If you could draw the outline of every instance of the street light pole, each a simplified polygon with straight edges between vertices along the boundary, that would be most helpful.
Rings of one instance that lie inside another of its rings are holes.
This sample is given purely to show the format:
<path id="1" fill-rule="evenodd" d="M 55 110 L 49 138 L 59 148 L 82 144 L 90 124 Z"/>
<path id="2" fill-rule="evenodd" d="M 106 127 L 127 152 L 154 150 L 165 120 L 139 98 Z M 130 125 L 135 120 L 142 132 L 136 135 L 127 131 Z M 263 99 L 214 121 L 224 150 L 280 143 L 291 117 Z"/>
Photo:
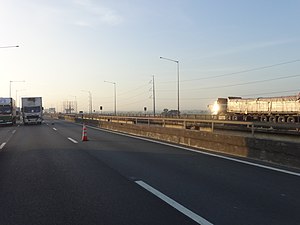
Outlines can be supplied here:
<path id="1" fill-rule="evenodd" d="M 153 82 L 152 80 L 153 84 L 152 90 L 153 88 L 152 92 L 153 90 L 152 96 L 153 94 L 153 112 L 154 118 L 156 114 L 155 101 L 155 83 L 154 74 L 153 76 Z"/>
<path id="2" fill-rule="evenodd" d="M 76 96 L 72 96 L 75 98 L 75 113 L 76 115 L 78 111 L 77 110 L 77 97 Z"/>
<path id="3" fill-rule="evenodd" d="M 114 86 L 114 111 L 115 117 L 117 114 L 117 107 L 116 92 L 116 83 L 115 82 L 105 81 L 104 82 L 113 84 Z"/>
<path id="4" fill-rule="evenodd" d="M 19 45 L 14 45 L 16 46 L 0 46 L 0 48 L 10 48 L 19 47 Z M 11 98 L 11 83 L 14 82 L 18 82 L 20 81 L 10 81 L 10 88 L 9 93 L 10 91 L 9 95 Z M 25 82 L 26 81 L 22 81 L 20 82 Z"/>
<path id="5" fill-rule="evenodd" d="M 16 90 L 16 99 L 15 100 L 17 105 L 20 107 L 20 105 L 18 99 L 18 92 L 24 91 L 27 89 L 22 89 L 20 90 Z"/>
<path id="6" fill-rule="evenodd" d="M 180 87 L 179 82 L 180 84 L 179 75 L 179 60 L 176 60 L 163 57 L 160 57 L 160 59 L 162 59 L 170 61 L 177 63 L 177 115 L 179 118 L 180 114 L 180 99 L 179 101 L 180 97 Z"/>
<path id="7" fill-rule="evenodd" d="M 81 91 L 89 93 L 89 113 L 92 114 L 92 95 L 90 91 L 82 90 Z"/>
<path id="8" fill-rule="evenodd" d="M 11 84 L 14 82 L 25 82 L 25 80 L 21 81 L 8 81 L 10 82 L 9 93 L 10 98 L 11 96 Z"/>

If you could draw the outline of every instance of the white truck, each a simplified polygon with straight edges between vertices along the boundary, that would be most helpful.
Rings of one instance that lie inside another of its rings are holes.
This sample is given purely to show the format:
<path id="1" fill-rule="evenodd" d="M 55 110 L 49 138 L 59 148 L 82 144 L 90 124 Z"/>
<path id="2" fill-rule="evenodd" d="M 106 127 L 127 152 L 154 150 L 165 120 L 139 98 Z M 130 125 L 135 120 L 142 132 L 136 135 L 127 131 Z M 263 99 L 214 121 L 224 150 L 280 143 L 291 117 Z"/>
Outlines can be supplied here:
<path id="1" fill-rule="evenodd" d="M 23 97 L 22 100 L 22 112 L 23 122 L 25 125 L 30 124 L 41 124 L 43 120 L 43 114 L 42 97 Z"/>

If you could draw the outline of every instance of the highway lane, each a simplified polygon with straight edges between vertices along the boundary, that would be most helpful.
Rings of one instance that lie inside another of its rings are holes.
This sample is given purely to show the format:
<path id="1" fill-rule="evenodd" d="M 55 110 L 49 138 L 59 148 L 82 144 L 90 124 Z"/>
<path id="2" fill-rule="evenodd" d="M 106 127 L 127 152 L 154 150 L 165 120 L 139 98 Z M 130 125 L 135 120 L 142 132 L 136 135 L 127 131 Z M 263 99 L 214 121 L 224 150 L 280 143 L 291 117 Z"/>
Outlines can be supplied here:
<path id="1" fill-rule="evenodd" d="M 149 185 L 196 214 L 204 218 L 212 224 L 300 224 L 299 208 L 300 204 L 299 192 L 300 180 L 298 176 L 283 173 L 184 150 L 168 146 L 98 130 L 88 128 L 88 142 L 80 142 L 82 128 L 78 125 L 62 121 L 55 121 L 55 123 L 41 126 L 20 126 L 0 154 L 0 210 L 5 213 L 0 215 L 0 225 L 2 219 L 8 224 L 99 224 L 100 219 L 102 224 L 188 224 L 193 222 L 182 214 L 167 205 L 161 200 L 139 186 L 139 181 Z M 74 143 L 69 138 L 79 142 Z"/>
<path id="2" fill-rule="evenodd" d="M 84 150 L 100 160 L 126 177 L 135 181 L 143 181 L 205 218 L 213 224 L 300 224 L 299 208 L 300 204 L 300 180 L 298 176 L 240 163 L 184 150 L 164 145 L 92 129 L 88 130 L 89 142 L 84 145 Z M 81 128 L 75 124 L 58 121 L 55 126 L 62 135 L 70 136 L 79 141 Z"/>
<path id="3" fill-rule="evenodd" d="M 196 224 L 187 217 L 123 176 L 86 151 L 84 143 L 75 144 L 62 134 L 45 125 L 38 126 L 19 126 L 0 152 L 0 224 L 9 225 L 60 224 L 66 225 L 103 224 Z"/>
<path id="4" fill-rule="evenodd" d="M 10 139 L 13 135 L 15 131 L 16 133 L 16 127 L 18 126 L 12 126 L 0 125 L 0 151 L 4 148 L 6 144 Z"/>

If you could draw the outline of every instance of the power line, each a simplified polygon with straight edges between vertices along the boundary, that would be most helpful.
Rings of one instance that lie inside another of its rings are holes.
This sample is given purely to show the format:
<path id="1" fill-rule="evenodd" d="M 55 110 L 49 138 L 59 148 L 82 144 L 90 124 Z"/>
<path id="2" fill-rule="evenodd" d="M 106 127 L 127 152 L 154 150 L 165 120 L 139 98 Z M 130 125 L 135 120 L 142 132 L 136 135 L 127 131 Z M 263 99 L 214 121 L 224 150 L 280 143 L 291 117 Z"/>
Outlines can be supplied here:
<path id="1" fill-rule="evenodd" d="M 275 64 L 252 68 L 235 72 L 218 75 L 213 76 L 209 76 L 200 78 L 184 80 L 179 81 L 182 82 L 180 83 L 187 82 L 203 80 L 212 79 L 216 78 L 229 76 L 246 73 L 249 72 L 257 71 L 270 68 L 284 65 L 288 64 L 297 63 L 295 62 L 300 62 L 300 59 L 294 59 L 296 60 L 287 61 Z M 176 81 L 167 81 L 165 82 L 159 82 L 160 84 L 165 83 L 171 83 Z"/>
<path id="2" fill-rule="evenodd" d="M 207 87 L 203 87 L 195 89 L 189 89 L 189 91 L 193 91 L 201 89 L 201 90 L 206 89 L 224 88 L 231 87 L 246 85 L 260 83 L 268 82 L 273 81 L 287 79 L 291 78 L 300 77 L 300 74 L 296 74 L 298 75 L 292 75 L 288 76 L 280 77 L 269 79 L 254 81 L 249 82 L 241 83 L 226 85 L 213 86 Z"/>
<path id="3" fill-rule="evenodd" d="M 210 100 L 215 98 L 209 97 L 200 97 L 198 98 L 181 98 L 181 100 Z M 174 98 L 158 98 L 158 100 L 172 100 L 173 102 Z"/>
<path id="4" fill-rule="evenodd" d="M 122 100 L 125 101 L 123 100 L 132 99 L 138 97 L 139 97 L 143 94 L 146 95 L 149 93 L 147 92 L 142 92 L 140 93 L 130 97 L 120 99 Z"/>
<path id="5" fill-rule="evenodd" d="M 145 100 L 142 100 L 138 101 L 125 104 L 119 104 L 119 106 L 126 106 L 138 103 L 144 102 L 144 103 L 150 100 L 147 100 L 149 99 Z"/>
<path id="6" fill-rule="evenodd" d="M 234 84 L 224 85 L 217 86 L 203 87 L 195 89 L 190 89 L 189 87 L 188 91 L 196 91 L 206 89 L 224 88 L 229 87 L 239 86 L 253 84 L 267 82 L 279 80 L 287 79 L 291 78 L 300 77 L 300 74 L 296 74 L 298 75 L 293 75 L 280 77 L 269 79 L 254 81 L 247 82 L 243 83 Z M 157 90 L 160 92 L 174 92 L 174 90 L 168 89 L 164 90 Z M 186 91 L 188 90 L 183 90 Z"/>
<path id="7" fill-rule="evenodd" d="M 145 87 L 149 85 L 148 84 L 144 84 L 144 85 L 138 87 L 134 89 L 129 90 L 124 92 L 118 93 L 118 97 L 119 96 L 132 92 L 133 92 L 140 89 Z"/>
<path id="8" fill-rule="evenodd" d="M 210 76 L 205 77 L 196 79 L 184 80 L 180 81 L 182 82 L 195 81 L 199 80 L 210 79 L 222 77 L 234 75 L 239 74 L 255 71 L 261 70 L 274 67 L 283 65 L 288 64 L 299 62 L 300 62 L 300 59 L 295 59 L 297 60 L 293 60 L 279 63 L 265 66 L 253 68 L 248 69 L 236 72 L 224 74 L 220 75 Z"/>

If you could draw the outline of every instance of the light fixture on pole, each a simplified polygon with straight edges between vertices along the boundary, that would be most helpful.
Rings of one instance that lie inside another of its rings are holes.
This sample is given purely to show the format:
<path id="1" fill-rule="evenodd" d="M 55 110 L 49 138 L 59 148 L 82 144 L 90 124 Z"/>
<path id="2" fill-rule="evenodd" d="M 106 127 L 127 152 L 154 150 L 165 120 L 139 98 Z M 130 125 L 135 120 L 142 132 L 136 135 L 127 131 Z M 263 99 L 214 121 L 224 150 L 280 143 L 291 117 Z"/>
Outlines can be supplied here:
<path id="1" fill-rule="evenodd" d="M 116 114 L 117 111 L 117 107 L 116 92 L 116 83 L 115 82 L 105 81 L 104 82 L 113 84 L 114 86 L 114 114 L 116 117 L 117 113 Z"/>
<path id="2" fill-rule="evenodd" d="M 180 112 L 180 106 L 179 99 L 180 93 L 179 86 L 180 88 L 179 84 L 180 80 L 179 82 L 179 61 L 177 60 L 167 58 L 163 57 L 160 57 L 160 59 L 162 59 L 170 61 L 177 63 L 177 115 L 179 118 Z"/>
<path id="3" fill-rule="evenodd" d="M 90 91 L 82 90 L 81 91 L 89 93 L 89 113 L 92 114 L 92 95 Z"/>
<path id="4" fill-rule="evenodd" d="M 0 46 L 0 48 L 10 48 L 19 47 L 19 45 L 14 45 L 16 46 Z"/>

